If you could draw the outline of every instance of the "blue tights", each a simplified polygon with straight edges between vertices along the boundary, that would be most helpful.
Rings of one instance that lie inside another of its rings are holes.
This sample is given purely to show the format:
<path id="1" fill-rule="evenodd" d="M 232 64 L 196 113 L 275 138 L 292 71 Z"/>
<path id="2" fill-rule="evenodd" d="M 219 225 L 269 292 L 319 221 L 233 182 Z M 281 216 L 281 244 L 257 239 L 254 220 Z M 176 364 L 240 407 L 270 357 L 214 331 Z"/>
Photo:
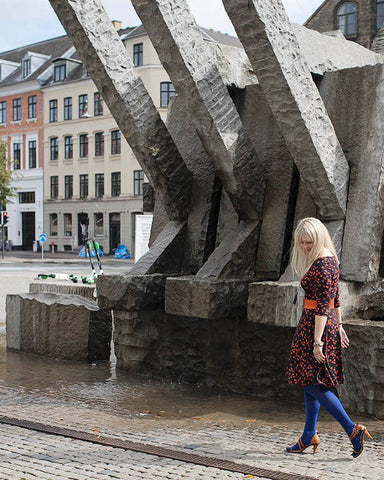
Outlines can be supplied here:
<path id="1" fill-rule="evenodd" d="M 320 406 L 321 406 L 339 422 L 349 437 L 353 429 L 354 424 L 347 414 L 338 398 L 326 387 L 322 385 L 310 385 L 308 386 L 304 386 L 304 396 L 306 412 L 306 420 L 302 436 L 301 438 L 304 445 L 309 444 L 313 435 L 316 433 L 316 424 Z M 358 435 L 353 439 L 352 443 L 356 451 L 360 449 L 360 435 Z M 298 443 L 292 447 L 294 451 L 299 449 Z"/>

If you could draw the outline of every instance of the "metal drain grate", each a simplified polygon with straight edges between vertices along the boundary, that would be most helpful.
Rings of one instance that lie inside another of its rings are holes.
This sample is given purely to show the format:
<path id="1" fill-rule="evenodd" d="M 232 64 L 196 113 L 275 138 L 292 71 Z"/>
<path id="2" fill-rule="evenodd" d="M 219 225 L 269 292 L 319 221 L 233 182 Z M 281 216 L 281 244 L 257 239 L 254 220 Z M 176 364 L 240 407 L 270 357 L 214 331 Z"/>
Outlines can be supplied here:
<path id="1" fill-rule="evenodd" d="M 134 442 L 113 437 L 94 434 L 66 428 L 49 425 L 31 421 L 8 417 L 0 416 L 0 423 L 11 425 L 41 432 L 99 444 L 147 454 L 162 457 L 208 467 L 211 467 L 232 472 L 242 473 L 246 475 L 252 475 L 273 480 L 317 480 L 312 477 L 276 471 L 260 468 L 245 464 L 237 463 L 213 457 L 199 455 L 138 442 Z"/>

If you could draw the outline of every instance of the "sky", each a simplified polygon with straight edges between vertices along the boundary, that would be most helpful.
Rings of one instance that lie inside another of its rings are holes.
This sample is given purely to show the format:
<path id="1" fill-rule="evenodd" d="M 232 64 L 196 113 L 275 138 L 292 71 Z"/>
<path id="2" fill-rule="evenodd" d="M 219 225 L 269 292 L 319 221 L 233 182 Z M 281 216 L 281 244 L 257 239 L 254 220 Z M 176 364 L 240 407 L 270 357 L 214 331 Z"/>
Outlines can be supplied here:
<path id="1" fill-rule="evenodd" d="M 0 20 L 0 53 L 22 46 L 66 34 L 58 20 L 48 0 L 2 0 Z M 221 0 L 187 0 L 198 24 L 206 28 L 210 28 L 234 35 L 234 29 L 226 14 Z M 121 20 L 124 27 L 133 26 L 141 24 L 129 0 L 100 0 L 112 20 Z M 291 22 L 302 24 L 324 0 L 282 0 Z"/>

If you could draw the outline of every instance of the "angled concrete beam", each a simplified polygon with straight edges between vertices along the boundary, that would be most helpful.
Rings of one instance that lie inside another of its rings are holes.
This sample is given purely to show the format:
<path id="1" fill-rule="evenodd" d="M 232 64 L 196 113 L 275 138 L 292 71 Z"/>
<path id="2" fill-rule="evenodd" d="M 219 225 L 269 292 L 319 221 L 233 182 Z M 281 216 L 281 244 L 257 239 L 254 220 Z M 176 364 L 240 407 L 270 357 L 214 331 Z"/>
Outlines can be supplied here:
<path id="1" fill-rule="evenodd" d="M 188 101 L 188 105 L 194 119 L 195 127 L 213 163 L 224 189 L 228 194 L 241 221 L 260 219 L 264 197 L 265 183 L 264 171 L 253 146 L 245 130 L 225 84 L 218 70 L 215 59 L 204 41 L 200 30 L 196 24 L 185 0 L 133 0 L 133 4 L 153 44 L 179 95 Z"/>
<path id="2" fill-rule="evenodd" d="M 249 58 L 272 111 L 275 117 L 302 178 L 318 209 L 319 215 L 325 220 L 343 219 L 345 215 L 349 174 L 349 167 L 326 110 L 306 63 L 302 59 L 299 44 L 293 32 L 281 0 L 223 0 L 224 5 Z"/>
<path id="3" fill-rule="evenodd" d="M 97 86 L 123 134 L 130 145 L 136 157 L 162 201 L 170 218 L 174 220 L 185 219 L 188 213 L 192 177 L 145 87 L 134 66 L 122 42 L 99 0 L 50 0 L 51 4 L 75 46 L 94 82 Z"/>

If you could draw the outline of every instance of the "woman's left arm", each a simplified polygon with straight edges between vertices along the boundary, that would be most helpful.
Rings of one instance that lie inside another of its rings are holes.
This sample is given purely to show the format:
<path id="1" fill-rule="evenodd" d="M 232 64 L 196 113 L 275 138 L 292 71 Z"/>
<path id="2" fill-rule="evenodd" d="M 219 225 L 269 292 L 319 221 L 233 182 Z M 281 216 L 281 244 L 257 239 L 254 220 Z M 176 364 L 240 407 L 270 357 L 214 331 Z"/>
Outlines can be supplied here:
<path id="1" fill-rule="evenodd" d="M 341 344 L 342 348 L 347 348 L 349 345 L 349 339 L 343 327 L 341 317 L 341 309 L 342 308 L 339 307 L 335 308 L 336 313 L 336 317 L 339 325 L 339 329 L 341 341 Z"/>
<path id="2" fill-rule="evenodd" d="M 313 353 L 317 362 L 321 363 L 325 363 L 325 357 L 323 353 L 322 342 L 322 338 L 325 327 L 327 320 L 327 316 L 317 315 L 316 314 L 315 319 L 314 342 Z"/>

